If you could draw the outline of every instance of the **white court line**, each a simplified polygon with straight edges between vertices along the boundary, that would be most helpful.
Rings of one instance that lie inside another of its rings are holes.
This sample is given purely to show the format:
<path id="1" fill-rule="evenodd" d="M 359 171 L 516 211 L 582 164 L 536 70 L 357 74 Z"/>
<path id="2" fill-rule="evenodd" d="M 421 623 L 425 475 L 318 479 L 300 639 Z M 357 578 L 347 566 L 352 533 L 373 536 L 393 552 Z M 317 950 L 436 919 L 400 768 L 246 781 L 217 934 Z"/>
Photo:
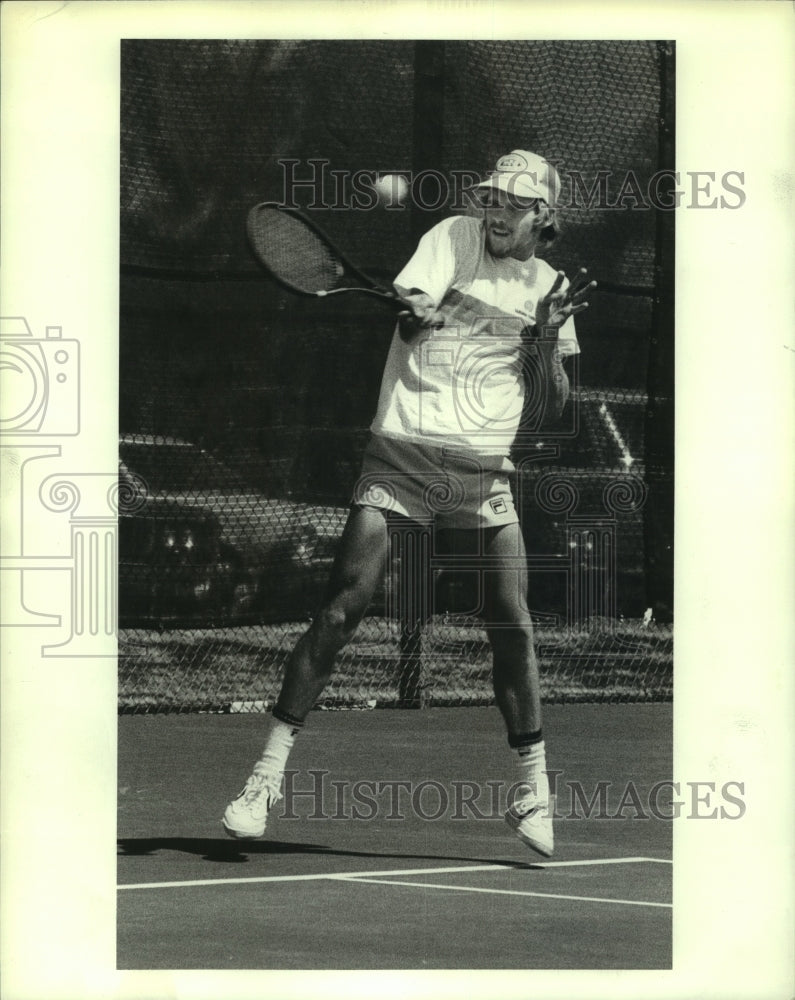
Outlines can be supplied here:
<path id="1" fill-rule="evenodd" d="M 347 879 L 347 881 L 360 883 L 407 886 L 417 888 L 434 889 L 533 897 L 550 898 L 591 902 L 639 906 L 671 908 L 673 904 L 665 903 L 609 898 L 515 890 L 510 890 L 430 883 L 401 881 L 372 878 L 353 878 Z"/>
<path id="2" fill-rule="evenodd" d="M 120 884 L 117 889 L 138 889 L 183 887 L 230 884 L 288 882 L 348 878 L 362 876 L 379 876 L 431 874 L 450 872 L 497 870 L 505 869 L 506 865 L 470 866 L 450 868 L 420 869 L 405 870 L 340 873 L 318 873 L 299 875 L 248 877 L 221 879 L 213 879 L 171 882 L 128 884 Z"/>
<path id="3" fill-rule="evenodd" d="M 656 858 L 637 856 L 639 857 L 631 857 L 611 859 L 578 860 L 570 861 L 547 861 L 529 862 L 534 867 L 567 867 L 594 866 L 611 864 L 634 863 L 645 863 L 650 862 L 657 863 L 672 864 L 672 860 L 666 859 Z"/>
<path id="4" fill-rule="evenodd" d="M 249 877 L 162 882 L 151 882 L 117 885 L 118 890 L 169 888 L 221 885 L 322 880 L 352 880 L 357 878 L 423 875 L 486 871 L 516 871 L 512 866 L 503 864 L 478 866 L 471 865 L 451 867 L 332 873 L 315 873 L 311 874 Z M 585 866 L 654 862 L 669 863 L 664 859 L 641 857 L 620 858 L 570 861 L 529 861 L 527 866 L 546 868 L 550 867 Z"/>

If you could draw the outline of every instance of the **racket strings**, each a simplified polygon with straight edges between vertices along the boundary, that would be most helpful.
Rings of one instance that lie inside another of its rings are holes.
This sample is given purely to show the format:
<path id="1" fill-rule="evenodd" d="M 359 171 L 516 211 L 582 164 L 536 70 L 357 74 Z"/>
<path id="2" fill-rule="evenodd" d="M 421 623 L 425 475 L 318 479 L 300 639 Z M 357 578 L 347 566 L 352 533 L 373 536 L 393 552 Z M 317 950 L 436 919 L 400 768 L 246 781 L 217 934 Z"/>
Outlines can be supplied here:
<path id="1" fill-rule="evenodd" d="M 288 284 L 303 292 L 313 294 L 334 289 L 345 275 L 345 267 L 342 261 L 317 234 L 297 217 L 270 206 L 260 206 L 249 218 L 249 234 L 255 251 L 264 265 L 275 275 Z"/>

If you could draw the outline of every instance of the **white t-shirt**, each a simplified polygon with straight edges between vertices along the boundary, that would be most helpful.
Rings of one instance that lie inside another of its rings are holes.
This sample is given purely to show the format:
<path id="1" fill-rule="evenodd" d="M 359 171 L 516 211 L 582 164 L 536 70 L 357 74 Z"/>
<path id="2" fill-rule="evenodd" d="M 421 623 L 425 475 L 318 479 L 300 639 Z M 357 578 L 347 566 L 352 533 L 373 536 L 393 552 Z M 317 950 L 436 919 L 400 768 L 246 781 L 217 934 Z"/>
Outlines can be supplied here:
<path id="1" fill-rule="evenodd" d="M 371 430 L 380 435 L 434 445 L 449 446 L 480 455 L 507 455 L 517 433 L 524 403 L 526 355 L 536 349 L 522 337 L 522 329 L 534 323 L 537 302 L 553 285 L 557 272 L 544 261 L 533 256 L 526 261 L 492 257 L 485 248 L 485 229 L 478 218 L 460 216 L 447 219 L 424 235 L 412 257 L 393 283 L 405 290 L 418 289 L 428 294 L 446 318 L 443 329 L 424 331 L 407 344 L 395 330 L 383 377 L 378 406 Z M 580 353 L 571 317 L 559 330 L 558 348 L 562 356 Z"/>

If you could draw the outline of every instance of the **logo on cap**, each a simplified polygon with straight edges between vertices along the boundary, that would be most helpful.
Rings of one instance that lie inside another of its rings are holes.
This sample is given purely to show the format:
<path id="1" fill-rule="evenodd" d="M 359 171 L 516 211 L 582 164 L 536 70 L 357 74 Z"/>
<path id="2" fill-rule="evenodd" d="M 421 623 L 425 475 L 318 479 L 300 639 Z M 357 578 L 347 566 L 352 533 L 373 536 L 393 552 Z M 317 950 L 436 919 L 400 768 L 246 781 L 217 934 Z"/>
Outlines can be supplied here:
<path id="1" fill-rule="evenodd" d="M 501 157 L 496 166 L 497 171 L 516 171 L 523 170 L 528 168 L 528 161 L 522 156 L 514 152 Z"/>

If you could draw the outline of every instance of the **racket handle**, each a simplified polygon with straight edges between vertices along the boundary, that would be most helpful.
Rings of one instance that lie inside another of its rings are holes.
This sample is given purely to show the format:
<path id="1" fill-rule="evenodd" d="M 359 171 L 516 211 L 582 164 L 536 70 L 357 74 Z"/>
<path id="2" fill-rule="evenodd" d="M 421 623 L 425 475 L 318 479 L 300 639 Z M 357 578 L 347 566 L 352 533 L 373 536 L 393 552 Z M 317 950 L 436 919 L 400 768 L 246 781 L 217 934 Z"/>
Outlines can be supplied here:
<path id="1" fill-rule="evenodd" d="M 313 293 L 317 297 L 324 298 L 344 293 L 356 293 L 369 295 L 379 299 L 391 305 L 399 311 L 413 311 L 409 302 L 395 293 L 381 289 L 360 287 L 353 287 L 349 288 L 340 288 L 325 290 L 318 290 Z"/>

